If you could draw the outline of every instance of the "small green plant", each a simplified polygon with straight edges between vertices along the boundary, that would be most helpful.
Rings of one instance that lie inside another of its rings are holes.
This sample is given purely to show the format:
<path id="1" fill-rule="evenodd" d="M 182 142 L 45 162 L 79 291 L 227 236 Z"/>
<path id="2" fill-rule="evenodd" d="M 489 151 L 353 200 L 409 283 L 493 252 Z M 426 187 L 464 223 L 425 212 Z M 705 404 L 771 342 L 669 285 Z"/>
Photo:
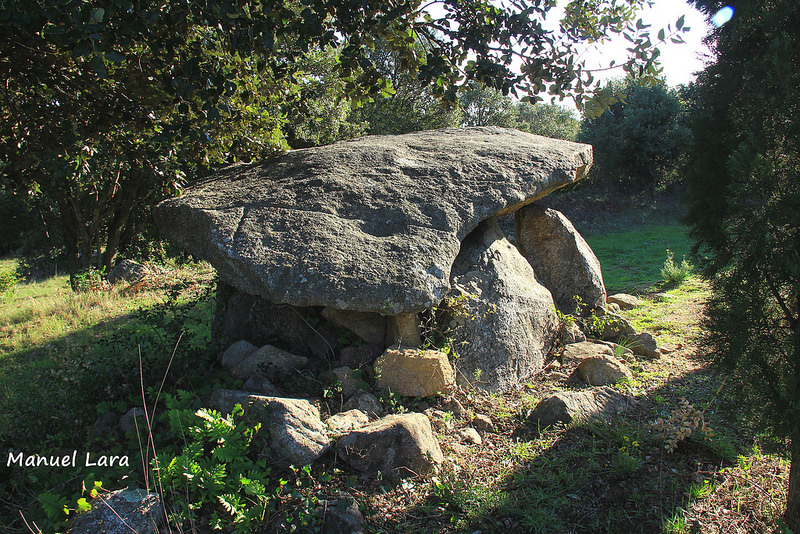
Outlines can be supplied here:
<path id="1" fill-rule="evenodd" d="M 205 409 L 196 410 L 194 423 L 187 428 L 182 427 L 186 423 L 185 411 L 168 414 L 171 431 L 186 437 L 186 444 L 178 455 L 162 454 L 151 462 L 159 483 L 171 505 L 171 523 L 179 525 L 186 521 L 197 522 L 202 517 L 209 517 L 210 527 L 215 530 L 231 526 L 238 532 L 250 532 L 254 526 L 264 522 L 267 513 L 272 507 L 274 497 L 269 491 L 266 445 L 262 441 L 255 439 L 261 427 L 260 423 L 253 424 L 244 417 L 244 410 L 238 404 L 228 417 Z"/>
<path id="2" fill-rule="evenodd" d="M 85 270 L 75 273 L 70 276 L 70 285 L 74 292 L 79 293 L 83 293 L 91 291 L 97 291 L 108 287 L 108 283 L 104 278 L 106 269 L 100 270 L 94 268 L 90 268 Z"/>
<path id="3" fill-rule="evenodd" d="M 669 285 L 677 285 L 684 281 L 689 276 L 693 270 L 693 266 L 684 257 L 679 265 L 674 262 L 674 256 L 672 250 L 666 249 L 667 257 L 660 272 L 663 280 Z"/>
<path id="4" fill-rule="evenodd" d="M 704 479 L 701 484 L 695 482 L 691 484 L 688 490 L 688 494 L 691 500 L 700 500 L 709 496 L 713 494 L 716 489 L 715 485 L 708 479 Z"/>
<path id="5" fill-rule="evenodd" d="M 13 293 L 19 281 L 17 274 L 13 271 L 6 271 L 4 272 L 0 272 L 0 299 L 10 297 Z"/>

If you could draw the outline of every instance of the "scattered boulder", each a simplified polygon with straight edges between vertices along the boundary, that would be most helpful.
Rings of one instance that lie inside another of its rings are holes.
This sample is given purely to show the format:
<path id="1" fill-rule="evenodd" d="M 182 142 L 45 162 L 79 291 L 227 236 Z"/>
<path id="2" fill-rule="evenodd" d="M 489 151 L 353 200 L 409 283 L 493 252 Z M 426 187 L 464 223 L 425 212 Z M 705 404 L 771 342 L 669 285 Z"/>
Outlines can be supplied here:
<path id="1" fill-rule="evenodd" d="M 370 420 L 366 413 L 356 409 L 352 409 L 347 411 L 332 415 L 327 419 L 326 424 L 333 434 L 338 435 L 360 428 L 368 424 Z"/>
<path id="2" fill-rule="evenodd" d="M 441 432 L 450 432 L 454 427 L 454 419 L 452 414 L 444 411 L 432 408 L 427 408 L 424 413 L 428 418 L 435 429 Z"/>
<path id="3" fill-rule="evenodd" d="M 595 419 L 612 416 L 620 412 L 627 407 L 628 399 L 608 386 L 595 389 L 576 391 L 561 392 L 541 400 L 528 416 L 528 420 L 540 428 L 544 428 L 560 422 L 567 424 L 580 420 Z"/>
<path id="4" fill-rule="evenodd" d="M 115 284 L 121 282 L 126 282 L 132 284 L 142 280 L 151 274 L 151 270 L 147 267 L 134 261 L 126 258 L 114 266 L 109 272 L 107 276 L 108 283 Z"/>
<path id="5" fill-rule="evenodd" d="M 459 400 L 455 398 L 451 398 L 444 403 L 444 408 L 449 411 L 457 418 L 462 418 L 468 415 L 468 411 L 467 411 Z"/>
<path id="6" fill-rule="evenodd" d="M 331 371 L 324 373 L 321 378 L 329 385 L 338 384 L 341 388 L 341 395 L 345 400 L 348 399 L 359 390 L 358 384 L 353 374 L 353 370 L 348 367 L 339 367 L 331 370 Z"/>
<path id="7" fill-rule="evenodd" d="M 347 346 L 340 349 L 339 356 L 339 360 L 342 365 L 353 369 L 357 369 L 365 365 L 370 364 L 384 352 L 383 343 L 377 345 L 364 343 L 358 346 Z"/>
<path id="8" fill-rule="evenodd" d="M 360 390 L 353 395 L 343 406 L 343 410 L 359 410 L 365 413 L 371 418 L 377 418 L 384 414 L 384 408 L 381 402 L 372 394 L 366 391 Z"/>
<path id="9" fill-rule="evenodd" d="M 657 345 L 655 338 L 649 333 L 645 332 L 627 336 L 624 338 L 628 343 L 634 354 L 640 355 L 647 358 L 656 359 L 660 358 L 662 354 Z"/>
<path id="10" fill-rule="evenodd" d="M 269 379 L 262 375 L 255 375 L 248 377 L 242 386 L 242 391 L 254 393 L 259 395 L 277 397 L 281 397 L 282 395 L 278 389 Z"/>
<path id="11" fill-rule="evenodd" d="M 97 418 L 88 431 L 88 438 L 89 442 L 100 441 L 108 442 L 118 438 L 120 431 L 120 414 L 110 412 L 102 415 Z"/>
<path id="12" fill-rule="evenodd" d="M 165 200 L 152 210 L 161 233 L 181 248 L 212 263 L 222 279 L 236 288 L 278 304 L 306 307 L 319 306 L 392 315 L 419 312 L 440 302 L 450 288 L 450 271 L 463 239 L 484 219 L 514 210 L 584 176 L 592 162 L 591 146 L 495 127 L 445 129 L 392 136 L 370 136 L 325 146 L 291 151 L 266 164 L 232 166 L 187 187 L 182 196 Z"/>
<path id="13" fill-rule="evenodd" d="M 288 375 L 292 370 L 304 368 L 308 363 L 308 358 L 296 355 L 269 345 L 265 345 L 248 356 L 235 367 L 231 372 L 231 376 L 238 379 L 246 380 L 255 375 L 262 375 L 272 380 Z"/>
<path id="14" fill-rule="evenodd" d="M 375 363 L 376 386 L 404 396 L 421 397 L 440 395 L 448 391 L 455 383 L 454 372 L 446 354 L 439 351 L 394 346 L 387 349 Z"/>
<path id="15" fill-rule="evenodd" d="M 605 344 L 587 341 L 565 345 L 563 355 L 563 362 L 566 366 L 571 363 L 579 363 L 585 359 L 593 357 L 608 356 L 614 356 L 614 352 L 612 348 Z"/>
<path id="16" fill-rule="evenodd" d="M 270 439 L 271 447 L 279 464 L 300 466 L 310 464 L 327 451 L 331 443 L 324 425 L 320 419 L 319 411 L 305 399 L 291 399 L 253 395 L 239 391 L 219 389 L 214 391 L 208 402 L 209 407 L 223 413 L 230 413 L 236 404 L 240 404 L 245 410 L 257 410 L 261 415 Z"/>
<path id="17" fill-rule="evenodd" d="M 137 431 L 141 433 L 146 432 L 147 425 L 144 408 L 140 407 L 134 407 L 129 410 L 119 418 L 119 427 L 123 434 L 126 434 L 130 431 Z"/>
<path id="18" fill-rule="evenodd" d="M 571 314 L 576 312 L 575 296 L 579 296 L 586 307 L 586 311 L 598 308 L 605 304 L 606 292 L 602 276 L 600 263 L 589 246 L 567 218 L 558 211 L 542 206 L 532 204 L 519 209 L 515 214 L 516 233 L 519 250 L 533 268 L 537 278 L 551 293 L 556 306 L 562 313 Z"/>
<path id="19" fill-rule="evenodd" d="M 632 379 L 632 373 L 625 365 L 618 361 L 615 357 L 607 355 L 600 355 L 587 358 L 581 361 L 575 372 L 581 380 L 590 385 L 611 385 L 616 383 L 622 378 Z"/>
<path id="20" fill-rule="evenodd" d="M 604 322 L 603 326 L 602 339 L 609 341 L 614 341 L 624 337 L 629 337 L 635 335 L 636 331 L 627 319 L 615 314 L 608 314 L 603 316 Z"/>
<path id="21" fill-rule="evenodd" d="M 239 341 L 234 343 L 222 354 L 221 361 L 222 366 L 228 370 L 232 370 L 242 362 L 246 358 L 258 350 L 258 347 L 249 342 L 244 340 Z"/>
<path id="22" fill-rule="evenodd" d="M 474 428 L 470 427 L 466 427 L 459 430 L 458 434 L 461 440 L 467 443 L 477 445 L 482 445 L 482 439 L 480 435 Z"/>
<path id="23" fill-rule="evenodd" d="M 95 534 L 101 532 L 105 534 L 129 534 L 133 532 L 140 534 L 154 534 L 162 523 L 164 516 L 163 504 L 158 494 L 140 489 L 124 489 L 104 494 L 100 494 L 91 501 L 92 508 L 88 512 L 77 515 L 71 523 L 68 534 Z"/>
<path id="24" fill-rule="evenodd" d="M 565 344 L 577 343 L 581 342 L 586 341 L 586 337 L 584 333 L 578 325 L 574 323 L 570 324 L 565 323 L 561 330 L 560 340 Z"/>
<path id="25" fill-rule="evenodd" d="M 349 433 L 337 440 L 336 449 L 339 457 L 348 465 L 354 469 L 370 476 L 375 476 L 380 472 L 386 480 L 395 482 L 402 478 L 426 474 L 436 470 L 444 459 L 438 442 L 433 434 L 430 422 L 426 416 L 417 413 L 390 415 L 367 426 Z"/>
<path id="26" fill-rule="evenodd" d="M 637 297 L 628 294 L 622 293 L 618 293 L 608 297 L 606 302 L 616 304 L 623 310 L 633 309 L 642 305 L 643 301 Z"/>
<path id="27" fill-rule="evenodd" d="M 554 343 L 558 327 L 558 321 L 550 292 L 538 282 L 529 263 L 505 237 L 496 220 L 484 221 L 465 241 L 452 269 L 452 290 L 447 301 L 459 357 L 455 363 L 458 381 L 472 382 L 477 376 L 476 386 L 489 390 L 511 389 L 543 367 L 545 357 Z"/>
<path id="28" fill-rule="evenodd" d="M 318 515 L 322 518 L 321 534 L 363 534 L 363 527 L 364 519 L 355 500 L 348 495 L 346 498 L 340 498 L 329 500 L 321 500 L 316 510 Z"/>
<path id="29" fill-rule="evenodd" d="M 477 429 L 484 432 L 494 432 L 494 425 L 490 416 L 483 414 L 475 414 L 471 422 L 472 426 Z"/>
<path id="30" fill-rule="evenodd" d="M 386 317 L 377 313 L 340 310 L 332 307 L 327 307 L 322 310 L 321 316 L 334 325 L 348 330 L 367 343 L 375 345 L 383 345 L 386 335 L 387 322 Z"/>

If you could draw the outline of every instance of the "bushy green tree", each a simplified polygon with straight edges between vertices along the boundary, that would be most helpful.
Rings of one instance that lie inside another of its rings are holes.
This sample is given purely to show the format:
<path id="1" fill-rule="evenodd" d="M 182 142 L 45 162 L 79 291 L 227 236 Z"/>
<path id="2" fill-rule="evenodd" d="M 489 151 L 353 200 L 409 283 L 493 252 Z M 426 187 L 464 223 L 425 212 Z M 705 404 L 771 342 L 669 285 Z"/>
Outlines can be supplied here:
<path id="1" fill-rule="evenodd" d="M 365 103 L 350 115 L 349 121 L 356 123 L 363 120 L 368 134 L 390 135 L 455 126 L 459 125 L 462 114 L 457 106 L 446 105 L 435 93 L 432 87 L 418 79 L 416 75 L 401 67 L 402 58 L 383 41 L 377 41 L 375 49 L 370 53 L 370 57 L 380 71 L 383 77 L 391 83 L 391 97 L 377 98 Z M 424 41 L 418 41 L 417 45 L 424 51 L 427 45 Z"/>
<path id="2" fill-rule="evenodd" d="M 517 104 L 516 115 L 516 128 L 536 134 L 548 137 L 572 141 L 576 140 L 580 126 L 580 122 L 569 109 L 559 105 L 551 104 L 522 102 Z"/>
<path id="3" fill-rule="evenodd" d="M 728 369 L 745 398 L 745 405 L 765 426 L 791 441 L 791 467 L 785 519 L 795 531 L 800 530 L 800 215 L 800 69 L 800 35 L 796 29 L 800 16 L 800 4 L 794 0 L 773 0 L 761 2 L 731 2 L 736 11 L 732 20 L 714 31 L 711 42 L 716 53 L 716 61 L 701 74 L 695 88 L 697 103 L 692 120 L 695 143 L 686 173 L 691 231 L 699 249 L 710 257 L 705 267 L 714 291 L 707 310 L 710 351 L 716 362 Z M 711 15 L 725 3 L 715 1 L 695 1 Z"/>
<path id="4" fill-rule="evenodd" d="M 578 140 L 594 146 L 594 165 L 591 173 L 595 181 L 610 186 L 627 190 L 649 192 L 652 198 L 657 187 L 674 179 L 681 156 L 688 146 L 689 132 L 683 121 L 683 107 L 677 91 L 668 88 L 662 80 L 629 78 L 610 82 L 606 88 L 617 97 L 618 101 L 610 106 L 606 113 L 594 118 L 587 118 L 582 122 Z"/>
<path id="5" fill-rule="evenodd" d="M 517 123 L 517 116 L 515 103 L 509 96 L 503 95 L 501 91 L 473 81 L 462 94 L 459 102 L 464 114 L 460 123 L 464 126 L 488 126 L 515 127 Z"/>

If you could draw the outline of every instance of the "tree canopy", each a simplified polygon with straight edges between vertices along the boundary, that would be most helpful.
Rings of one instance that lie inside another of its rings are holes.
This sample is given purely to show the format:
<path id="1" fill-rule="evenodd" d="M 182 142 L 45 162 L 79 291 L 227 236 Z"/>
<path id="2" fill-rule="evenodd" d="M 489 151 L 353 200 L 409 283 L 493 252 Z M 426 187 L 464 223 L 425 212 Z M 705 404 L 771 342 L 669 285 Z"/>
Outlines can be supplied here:
<path id="1" fill-rule="evenodd" d="M 677 92 L 660 80 L 629 77 L 622 80 L 613 81 L 606 85 L 605 89 L 618 97 L 618 101 L 610 106 L 607 112 L 595 118 L 587 118 L 582 122 L 578 140 L 594 145 L 595 161 L 591 174 L 595 181 L 606 185 L 634 191 L 648 191 L 652 194 L 659 185 L 664 183 L 675 174 L 681 156 L 688 146 L 689 131 L 684 124 L 683 117 L 684 109 Z"/>
<path id="2" fill-rule="evenodd" d="M 556 2 L 519 0 L 500 8 L 485 0 L 442 0 L 439 15 L 430 14 L 421 2 L 366 3 L 347 0 L 315 0 L 254 2 L 107 0 L 98 2 L 35 0 L 8 0 L 0 4 L 0 166 L 5 187 L 28 200 L 53 204 L 53 228 L 57 228 L 74 267 L 111 265 L 125 231 L 137 209 L 178 191 L 186 181 L 226 164 L 265 158 L 287 147 L 287 139 L 300 146 L 334 140 L 359 131 L 340 120 L 327 130 L 323 120 L 342 116 L 343 105 L 358 106 L 395 91 L 374 51 L 379 40 L 391 53 L 396 66 L 446 103 L 455 103 L 459 88 L 475 82 L 518 95 L 545 92 L 559 96 L 573 95 L 579 103 L 594 101 L 587 97 L 592 81 L 576 55 L 576 44 L 625 30 L 632 41 L 632 60 L 624 66 L 628 71 L 655 71 L 656 55 L 646 25 L 634 24 L 635 12 L 644 0 L 609 0 L 569 2 L 561 27 L 547 30 L 542 22 Z"/>
<path id="3" fill-rule="evenodd" d="M 709 350 L 717 362 L 729 370 L 753 415 L 779 436 L 791 439 L 791 467 L 786 517 L 791 529 L 800 529 L 800 217 L 800 125 L 797 120 L 800 108 L 800 38 L 796 29 L 800 16 L 800 4 L 793 0 L 773 0 L 766 2 L 732 2 L 735 12 L 732 20 L 714 31 L 711 41 L 718 59 L 700 75 L 695 90 L 697 101 L 691 122 L 695 140 L 685 178 L 688 187 L 689 221 L 698 250 L 709 257 L 705 268 L 714 292 L 708 306 Z M 720 1 L 696 1 L 711 15 L 724 5 Z"/>

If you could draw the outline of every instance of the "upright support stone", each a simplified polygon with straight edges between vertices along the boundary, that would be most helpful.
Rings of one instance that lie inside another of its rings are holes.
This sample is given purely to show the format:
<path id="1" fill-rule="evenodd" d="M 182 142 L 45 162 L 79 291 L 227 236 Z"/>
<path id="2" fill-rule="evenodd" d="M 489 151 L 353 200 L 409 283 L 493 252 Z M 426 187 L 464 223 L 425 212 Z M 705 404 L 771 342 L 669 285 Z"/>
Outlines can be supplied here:
<path id="1" fill-rule="evenodd" d="M 392 316 L 388 317 L 387 324 L 386 346 L 398 345 L 408 347 L 418 347 L 422 345 L 420 326 L 418 314 L 414 313 Z"/>

